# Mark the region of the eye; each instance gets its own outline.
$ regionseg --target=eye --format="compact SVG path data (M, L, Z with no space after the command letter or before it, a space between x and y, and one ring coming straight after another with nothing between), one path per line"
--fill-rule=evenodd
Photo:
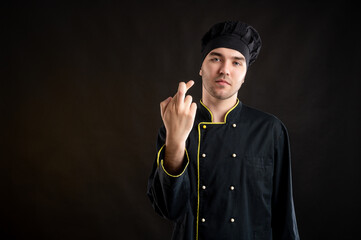
M234 65L238 66L242 66L242 63L240 62L234 62Z
M211 61L214 62L219 62L221 60L219 58L215 57L216 58L212 58Z

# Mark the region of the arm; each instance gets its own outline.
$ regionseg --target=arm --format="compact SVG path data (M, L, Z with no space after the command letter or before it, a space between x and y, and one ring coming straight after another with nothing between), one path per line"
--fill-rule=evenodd
M188 207L190 192L190 186L187 169L189 161L187 150L185 148L185 142L192 128L194 120L196 105L192 103L192 99L184 96L186 92L193 84L193 81L186 83L180 83L177 94L172 98L168 98L161 103L161 114L164 124L160 130L158 135L157 146L158 152L154 163L152 172L149 178L147 194L150 199L155 210L162 216L172 220L177 220Z
M168 98L160 104L162 120L163 120L166 130L166 134L164 167L169 173L177 175L182 171L182 168L185 151L185 143L193 126L196 110L196 104L192 102L192 98L190 95L186 96L185 95L189 88L193 86L194 82L190 80L187 84L183 82L179 83L178 91L173 98Z
M274 177L274 181L272 201L272 219L273 239L288 240L299 240L298 230L295 213L293 197L291 167L291 161L289 141L287 131L283 124L281 124L281 132L275 141L275 156Z

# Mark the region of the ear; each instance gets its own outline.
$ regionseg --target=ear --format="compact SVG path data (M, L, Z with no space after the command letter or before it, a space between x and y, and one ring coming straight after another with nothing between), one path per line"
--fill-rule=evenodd
M202 75L202 69L200 69L199 74L201 77Z

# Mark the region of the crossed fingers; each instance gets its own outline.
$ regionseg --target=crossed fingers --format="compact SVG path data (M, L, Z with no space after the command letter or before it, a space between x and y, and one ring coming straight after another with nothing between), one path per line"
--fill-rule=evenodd
M169 105L173 105L173 107L177 108L177 109L185 107L189 108L192 104L192 98L190 95L186 96L187 91L194 85L194 82L195 81L191 80L186 83L184 82L180 82L179 84L177 93L173 97L168 97L167 99L160 103L161 113L162 119L164 119L164 114Z
M189 106L192 102L192 97L188 95L186 98L186 95L187 91L194 85L194 81L192 80L191 80L186 83L182 82L179 83L178 90L174 97L175 99L175 103L177 107L181 107L184 104L189 107Z

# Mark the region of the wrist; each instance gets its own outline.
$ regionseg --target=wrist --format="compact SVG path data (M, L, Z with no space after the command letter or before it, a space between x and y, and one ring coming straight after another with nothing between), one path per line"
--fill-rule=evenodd
M185 142L179 142L175 141L175 142L167 140L165 146L165 150L164 167L169 173L173 174L177 174L181 172L183 168L184 157L185 153Z
M165 146L169 151L174 152L184 151L185 147L185 142L175 141L171 140L167 138L165 144Z

